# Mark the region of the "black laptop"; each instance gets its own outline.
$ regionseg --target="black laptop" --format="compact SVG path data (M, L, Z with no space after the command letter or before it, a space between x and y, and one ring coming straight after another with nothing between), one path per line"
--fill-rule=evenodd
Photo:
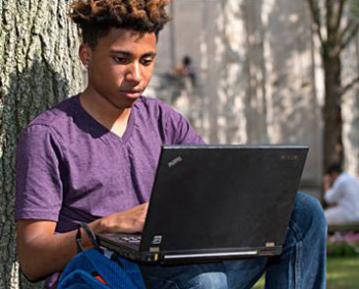
M152 191L148 213L142 234L101 234L97 236L101 246L114 250L123 256L133 260L146 263L179 264L189 262L199 262L248 257L277 255L281 252L308 150L306 146L248 146L226 145L210 146L163 146Z

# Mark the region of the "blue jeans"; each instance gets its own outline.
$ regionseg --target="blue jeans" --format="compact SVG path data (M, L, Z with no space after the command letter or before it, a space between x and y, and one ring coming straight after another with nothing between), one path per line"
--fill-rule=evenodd
M298 193L294 209L291 218L283 252L280 256L272 257L260 257L252 259L233 260L214 263L173 266L142 266L141 269L149 289L234 289L251 288L262 275L266 271L266 288L287 289L323 289L326 285L326 242L327 226L320 203L312 197L303 193Z

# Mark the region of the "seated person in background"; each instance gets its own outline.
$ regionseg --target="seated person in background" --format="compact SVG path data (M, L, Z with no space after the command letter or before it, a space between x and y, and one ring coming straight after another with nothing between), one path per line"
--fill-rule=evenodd
M323 185L325 193L324 198L329 205L333 205L334 206L325 210L325 215L329 225L338 224L345 224L355 222L359 222L359 181L354 177L342 171L340 164L332 164L327 170L323 180Z
M186 55L182 58L182 62L180 66L176 67L174 72L175 76L186 78L186 77L190 79L191 83L191 84L194 88L196 85L196 74L195 70L193 66L192 59L190 56Z

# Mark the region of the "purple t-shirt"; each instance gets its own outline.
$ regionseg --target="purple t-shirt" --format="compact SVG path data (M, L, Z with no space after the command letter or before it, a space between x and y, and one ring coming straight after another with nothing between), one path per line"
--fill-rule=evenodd
M149 200L162 144L204 144L202 140L181 115L159 100L142 97L136 101L131 112L125 134L120 137L106 129L86 112L81 106L79 96L74 96L62 102L52 109L43 113L30 123L21 136L17 148L16 220L24 219L49 220L57 222L56 232L66 232L77 228L80 222L89 222L112 213L126 210Z

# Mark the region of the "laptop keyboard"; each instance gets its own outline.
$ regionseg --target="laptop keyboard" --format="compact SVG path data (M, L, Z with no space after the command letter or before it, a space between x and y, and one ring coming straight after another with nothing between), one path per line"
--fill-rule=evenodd
M120 236L120 240L133 244L139 244L141 241L141 236Z

